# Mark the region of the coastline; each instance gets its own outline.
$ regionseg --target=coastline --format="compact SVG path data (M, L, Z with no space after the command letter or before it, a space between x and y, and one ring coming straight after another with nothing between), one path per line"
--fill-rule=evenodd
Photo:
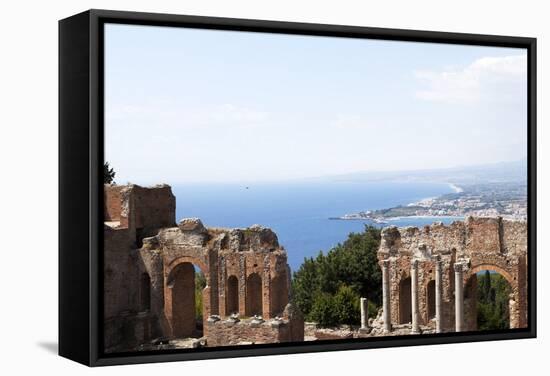
M442 215L436 215L432 214L428 215L408 215L390 216L386 217L372 215L376 211L368 210L366 211L362 211L337 217L329 217L328 220L342 220L346 221L367 220L377 224L386 224L391 221L397 221L405 219L428 219L432 218L437 219L451 218L459 220L464 219L466 216ZM438 196L427 197L417 201L406 204L404 207L412 207L421 206L438 199L449 193L445 193ZM446 183L453 192L450 193L463 193L464 189L454 183L448 182ZM394 208L389 208L381 210L389 210Z
M525 187L517 182L492 183L492 184L483 183L467 185L467 190L453 183L446 182L447 186L451 189L452 193L445 193L435 197L430 197L405 205L401 205L374 210L361 211L329 219L352 220L367 220L377 223L387 223L393 221L408 219L427 219L464 218L468 216L487 217L494 217L498 216L513 220L524 220L526 216L526 198ZM497 185L499 191L495 194L495 184Z
M252 185L248 190L241 185L194 184L174 186L173 191L177 201L176 218L199 217L206 227L234 227L245 228L255 223L259 223L270 228L277 234L280 244L284 245L288 252L288 262L293 270L297 270L303 262L304 257L315 257L320 250L327 251L344 241L350 233L359 233L364 231L365 225L380 227L391 225L401 226L414 225L422 226L431 220L420 219L400 222L376 223L371 220L341 221L332 221L327 218L353 212L358 208L386 208L411 202L423 197L435 196L452 192L448 185L441 183L411 181L406 182L350 182L332 182L283 185L273 184Z

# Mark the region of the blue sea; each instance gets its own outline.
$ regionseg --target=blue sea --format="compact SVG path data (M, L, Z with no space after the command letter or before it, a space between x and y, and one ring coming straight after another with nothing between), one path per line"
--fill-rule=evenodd
M227 184L193 184L172 186L176 197L177 219L188 217L199 217L207 227L246 227L257 224L273 229L276 233L280 243L287 250L289 263L292 271L296 271L306 257L316 256L321 250L325 252L346 239L349 233L363 231L365 224L374 224L366 220L330 220L329 217L338 217L346 214L407 204L426 198L454 192L448 184L437 183L402 182L309 182L297 183ZM458 218L438 218L406 218L391 220L388 224L400 226L420 226L437 221L449 223Z

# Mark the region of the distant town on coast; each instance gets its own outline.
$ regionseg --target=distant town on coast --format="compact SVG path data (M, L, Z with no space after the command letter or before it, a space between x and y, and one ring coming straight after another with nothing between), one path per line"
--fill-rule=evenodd
M355 213L347 213L337 217L329 217L335 220L368 220L380 224L385 224L392 220L407 217L452 217L463 218L468 216L489 217L500 216L507 219L523 221L527 219L527 206L526 161L517 161L481 166L465 167L453 169L387 174L379 176L375 174L370 175L371 179L397 180L404 179L418 181L447 182L454 192L435 197L426 198L416 202L382 209L360 211ZM363 180L370 176L364 175Z

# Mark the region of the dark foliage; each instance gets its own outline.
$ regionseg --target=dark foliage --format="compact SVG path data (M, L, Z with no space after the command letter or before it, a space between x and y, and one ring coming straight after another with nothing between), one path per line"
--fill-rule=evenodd
M498 274L492 274L487 270L482 277L478 275L477 304L477 322L479 330L509 329L509 296L511 291L508 283L505 278Z
M104 165L104 182L105 184L109 184L114 183L114 179L116 174L113 168L111 166L110 168L109 162L105 162Z
M316 258L306 258L298 271L294 273L292 285L292 300L304 314L306 319L318 322L321 326L332 326L340 324L358 324L360 319L359 297L366 297L374 304L369 304L369 315L374 315L381 301L381 274L376 255L380 241L380 230L371 226L365 226L365 231L361 233L351 233L343 244L339 244L326 254L321 251Z
M109 162L105 162L103 165L103 183L106 184L110 184L115 182L115 177L116 173L110 165L109 167Z

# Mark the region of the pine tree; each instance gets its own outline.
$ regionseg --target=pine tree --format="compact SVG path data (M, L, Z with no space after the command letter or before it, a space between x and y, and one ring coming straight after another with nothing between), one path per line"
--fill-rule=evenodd
M113 168L111 166L110 168L109 162L105 162L104 165L104 182L105 184L109 184L114 183L114 179L116 174Z
M477 320L479 330L488 330L505 329L509 328L509 295L511 290L509 284L504 277L496 273L492 274L486 270L484 277L478 279L478 285Z
M490 300L491 292L491 277L490 273L487 269L484 274L483 289L483 298L484 302L488 302Z

